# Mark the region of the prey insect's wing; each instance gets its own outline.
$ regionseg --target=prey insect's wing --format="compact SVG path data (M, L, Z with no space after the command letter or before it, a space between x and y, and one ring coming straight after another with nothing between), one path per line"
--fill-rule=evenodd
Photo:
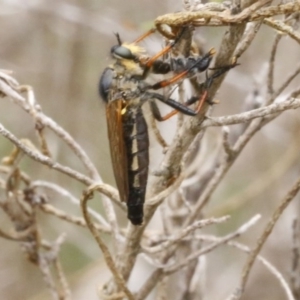
M108 131L109 142L114 175L119 192L121 201L127 202L128 198L129 191L127 167L127 153L123 133L122 110L122 100L115 100L108 103L106 108L106 112Z

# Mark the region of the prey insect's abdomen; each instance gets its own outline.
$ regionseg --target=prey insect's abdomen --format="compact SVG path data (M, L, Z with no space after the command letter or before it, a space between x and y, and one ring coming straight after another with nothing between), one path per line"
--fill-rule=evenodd
M127 155L128 189L128 197L127 201L128 211L128 217L134 225L140 225L143 221L143 203L144 205L146 191L148 174L149 156L149 141L147 125L140 106L136 106L134 107L128 107L123 117L123 133Z

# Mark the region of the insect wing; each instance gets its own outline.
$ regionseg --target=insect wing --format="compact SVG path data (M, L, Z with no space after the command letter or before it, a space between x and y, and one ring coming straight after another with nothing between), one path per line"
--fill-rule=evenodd
M115 179L119 192L121 201L127 202L128 196L128 189L127 156L126 148L124 141L123 130L122 113L121 115L122 107L122 100L115 100L108 103L106 109L109 142L114 175Z

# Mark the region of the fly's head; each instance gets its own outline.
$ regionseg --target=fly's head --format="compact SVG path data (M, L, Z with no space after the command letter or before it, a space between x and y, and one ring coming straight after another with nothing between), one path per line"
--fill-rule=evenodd
M135 43L122 43L119 35L117 33L116 36L118 41L118 45L115 45L112 47L110 52L113 59L114 57L115 61L115 64L123 66L125 72L132 73L133 75L141 73L141 67L140 69L141 62L145 60L145 49L139 46Z
M111 56L114 60L114 63L104 70L101 76L99 86L99 93L102 99L107 103L108 103L112 93L120 88L124 91L129 91L125 94L136 93L139 82L138 78L142 77L143 71L143 64L147 59L144 48L140 47L135 43L122 43L119 35L117 33L116 35L119 44L113 46L110 51ZM129 95L125 98L128 99Z

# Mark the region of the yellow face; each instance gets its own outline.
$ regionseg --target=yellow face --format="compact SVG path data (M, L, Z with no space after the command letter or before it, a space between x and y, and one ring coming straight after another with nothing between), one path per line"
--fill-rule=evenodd
M131 59L121 59L120 62L125 68L128 71L132 73L138 73L140 72L140 68L139 64L135 61ZM125 43L123 43L122 46L128 48L131 52L134 55L138 57L145 53L145 49L139 46L134 43L129 44Z

